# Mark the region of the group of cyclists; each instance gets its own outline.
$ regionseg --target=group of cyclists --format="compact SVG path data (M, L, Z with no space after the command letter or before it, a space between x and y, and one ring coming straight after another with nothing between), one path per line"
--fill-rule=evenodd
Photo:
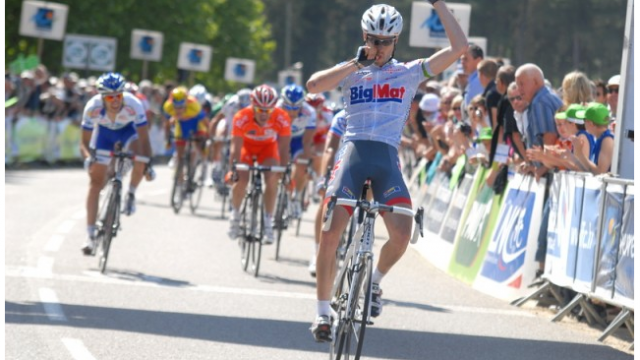
M181 153L184 140L192 133L215 138L230 138L230 156L226 159L220 154L221 145L214 142L212 180L232 182L231 214L228 234L233 240L239 235L239 210L248 182L248 174L221 173L222 161L252 164L255 157L260 165L287 165L291 159L310 159L317 174L333 163L333 168L324 193L324 201L316 216L316 243L310 268L317 281L317 313L310 328L315 340L321 342L331 341L334 312L331 307L331 289L336 271L336 248L351 216L350 208L338 206L333 209L332 221L326 230L319 230L330 198L356 198L366 180L370 181L373 198L383 204L411 208L411 198L401 173L398 149L413 97L420 83L443 72L466 51L468 44L464 33L443 0L427 0L436 11L451 44L427 58L403 63L393 58L403 26L402 16L393 6L375 5L365 11L361 21L363 46L358 47L355 58L313 74L306 84L308 95L301 86L290 85L283 88L280 94L270 85L260 85L251 90L245 89L230 97L217 114L211 120L204 116L199 102L182 87L175 88L164 107L168 117L167 126L173 126L177 153ZM87 203L88 240L83 249L87 255L94 245L95 217L99 192L107 177L107 162L92 155L95 149L110 150L115 141L121 141L136 153L149 156L147 125L141 106L135 98L123 92L125 80L119 74L104 74L98 81L98 93L85 108L83 123L82 151L87 161L91 182ZM382 309L380 282L404 253L411 237L412 219L398 214L386 213L383 218L389 234L372 275L371 316L378 316ZM275 208L278 174L266 173L264 198L265 244L274 243L273 216ZM320 94L338 87L342 89L345 109L335 115L323 106ZM128 192L125 212L129 214L135 210L135 191L145 171L144 164L135 166ZM293 173L292 199L296 199L308 181L307 165L297 164Z

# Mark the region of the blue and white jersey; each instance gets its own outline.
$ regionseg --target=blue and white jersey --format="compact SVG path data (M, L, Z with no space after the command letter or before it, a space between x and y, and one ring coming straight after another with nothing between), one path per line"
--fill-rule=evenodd
M86 105L84 111L81 125L84 130L92 131L96 125L113 130L119 130L131 124L129 123L134 123L136 127L147 125L146 113L140 100L130 93L124 91L123 107L116 116L115 121L113 121L107 117L105 106L100 94L96 95L89 100Z
M314 108L305 102L302 108L299 113L298 117L291 119L291 137L292 139L300 137L304 135L305 130L309 129L316 130L316 112ZM279 99L275 107L281 108L286 111L287 110L283 107L283 103L282 99Z
M431 76L427 59L420 59L405 63L393 59L382 67L370 65L347 76L340 84L343 94L345 104L347 127L344 136L344 141L360 140L367 140L383 142L397 148L400 143L402 132L408 117L412 100L420 83Z
M331 122L331 125L329 131L339 137L343 136L347 126L346 116L346 112L344 109L336 113Z

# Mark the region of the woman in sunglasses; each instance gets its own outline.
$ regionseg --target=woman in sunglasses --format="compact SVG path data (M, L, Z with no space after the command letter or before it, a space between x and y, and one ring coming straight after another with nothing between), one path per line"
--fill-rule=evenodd
M123 143L123 149L132 151L141 158L148 159L151 155L151 147L149 141L147 119L141 102L132 94L124 91L126 81L124 77L118 73L106 73L99 77L96 83L96 87L99 93L89 100L85 106L81 125L83 130L80 148L85 161L85 168L88 172L91 180L87 200L87 226L88 238L82 250L85 255L91 255L96 245L96 221L100 191L106 183L108 166L112 157L97 155L95 150L113 151L117 142ZM131 177L130 184L125 203L125 214L130 215L135 211L135 191L142 179L145 171L145 164L141 162L135 161ZM147 161L146 168L150 169Z
M285 110L275 107L278 97L277 91L271 86L264 84L255 88L251 93L251 106L244 108L237 112L232 121L231 145L229 161L231 169L234 162L252 165L254 156L260 165L271 166L286 166L290 160L289 151L291 136L291 119ZM268 245L274 243L273 224L273 218L276 202L278 173L266 172L265 177L266 188L264 194L265 216L265 234L263 244ZM228 236L232 241L239 235L240 215L239 211L249 179L249 173L244 171L237 173L239 179L233 184L231 201L232 211ZM232 172L226 174L227 181L231 180Z
M365 179L371 178L374 199L387 204L411 207L410 195L404 182L399 165L398 148L413 98L420 83L435 76L445 70L467 50L468 44L464 33L443 0L428 0L436 11L451 44L428 58L405 62L399 62L393 58L403 26L403 17L394 7L387 5L375 5L364 12L361 22L363 45L358 48L355 58L313 74L307 83L308 91L314 93L324 92L340 86L342 90L346 112L347 128L343 138L344 143L337 155L333 174L325 195L325 208L330 196L346 198L351 194L360 194ZM311 327L315 340L321 342L331 341L331 322L330 293L335 274L335 254L339 238L346 227L349 219L349 212L341 207L335 207L331 228L322 232L317 259L317 315ZM373 289L371 316L377 317L382 309L380 283L383 277L402 256L409 243L412 225L409 217L388 213L383 217L391 239L383 247L372 277Z

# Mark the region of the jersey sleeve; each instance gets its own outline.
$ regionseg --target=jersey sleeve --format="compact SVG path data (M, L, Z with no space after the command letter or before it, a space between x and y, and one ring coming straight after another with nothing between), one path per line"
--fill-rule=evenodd
M172 102L169 100L168 100L164 103L163 108L165 115L165 117L168 119L175 115L175 113Z
M99 114L102 108L101 104L101 100L98 99L99 95L96 95L89 100L86 105L84 109L81 123L81 127L85 130L92 131L94 127L95 123L95 119Z
M135 118L134 122L136 127L139 127L147 125L146 111L143 106L141 101L137 98L132 95L125 97L125 105L130 108L127 110L130 111Z
M346 129L346 124L345 111L343 110L339 112L333 117L333 118L331 122L331 126L329 130L332 133L338 136L338 137L342 137Z

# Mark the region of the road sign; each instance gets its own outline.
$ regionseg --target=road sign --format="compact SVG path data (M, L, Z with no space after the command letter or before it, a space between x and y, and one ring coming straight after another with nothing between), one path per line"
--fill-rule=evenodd
M428 2L412 2L412 7L409 44L413 47L418 47L441 48L451 45L445 33L444 27L439 18L435 10ZM446 5L452 13L460 25L465 35L468 35L469 31L471 8L471 4L447 3Z
M21 19L19 31L20 35L55 40L62 40L65 33L68 10L68 6L61 4L49 2L31 1L24 1L22 7Z
M75 68L102 71L113 71L115 67L117 47L117 38L91 36L85 35L66 35L64 42L63 59L62 64L64 68Z
M178 69L205 72L209 71L212 54L212 46L183 42L181 42L178 61Z
M131 37L131 47L130 56L132 59L136 59L152 61L161 61L163 46L163 33L159 32L139 29L133 29Z

